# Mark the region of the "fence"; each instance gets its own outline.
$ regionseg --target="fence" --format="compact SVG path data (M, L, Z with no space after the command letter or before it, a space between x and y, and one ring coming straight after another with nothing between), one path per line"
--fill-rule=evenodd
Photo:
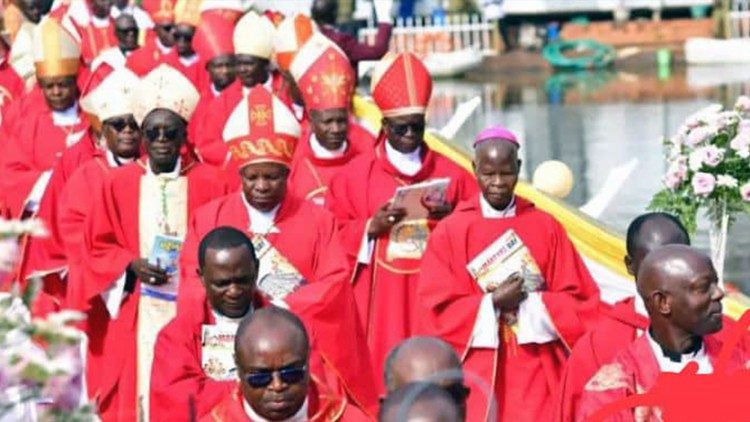
M484 21L480 15L448 15L441 19L434 19L430 16L422 17L399 18L394 26L390 46L390 51L396 53L407 51L411 52L421 57L433 52L450 52L468 49L475 49L486 55L493 55L499 51L500 45L497 23ZM359 31L360 41L373 43L377 30L372 26Z
M727 35L731 38L750 38L750 0L732 0L728 14L729 16L728 28L729 32Z

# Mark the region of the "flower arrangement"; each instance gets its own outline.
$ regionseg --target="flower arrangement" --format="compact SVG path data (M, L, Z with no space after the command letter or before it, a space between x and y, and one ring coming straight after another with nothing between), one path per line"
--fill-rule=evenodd
M730 225L738 213L750 213L750 119L750 97L742 96L737 100L733 110L724 110L721 105L712 105L688 117L675 135L664 141L668 169L663 179L664 189L655 194L648 208L672 213L680 219L691 234L695 233L697 226L697 213L702 208L715 228L720 226L725 217Z

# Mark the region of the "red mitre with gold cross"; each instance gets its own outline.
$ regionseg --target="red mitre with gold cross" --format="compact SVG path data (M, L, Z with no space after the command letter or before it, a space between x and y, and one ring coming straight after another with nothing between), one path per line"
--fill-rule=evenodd
M156 24L171 23L175 21L175 12L176 0L143 0L141 7L147 12L148 12L152 19Z
M432 80L429 72L421 61L414 55L410 53L400 53L398 54L388 54L376 64L372 74L371 85L371 90L374 101L380 109L384 117L390 117L414 114L424 114L430 99L432 88Z
M329 39L320 33L315 33L303 46L296 55L290 66L290 71L299 87L304 100L305 107L309 110L322 110L344 108L349 109L355 83L355 74L347 56L342 50Z
M300 127L293 113L277 98L261 85L257 85L250 90L247 97L243 98L231 113L223 130L223 138L227 145L231 155L231 159L239 169L251 164L271 162L282 164L288 167L291 162L293 154L300 132Z

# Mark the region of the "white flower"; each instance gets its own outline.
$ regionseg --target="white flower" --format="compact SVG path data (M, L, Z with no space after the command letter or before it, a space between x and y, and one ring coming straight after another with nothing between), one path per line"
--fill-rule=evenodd
M717 185L731 188L735 188L739 185L737 179L729 175L718 175L717 178Z
M733 150L738 151L750 147L750 129L740 129L736 136L730 141L730 146Z
M743 95L737 98L734 108L739 111L743 112L747 112L750 111L750 97Z
M706 123L707 121L713 119L712 115L719 113L724 107L720 104L712 104L694 113L686 119L685 124L686 125L691 128L694 128Z
M703 163L710 167L715 167L720 164L724 157L724 151L716 146L710 145L702 148L703 154Z
M716 128L712 126L701 126L695 128L691 130L686 139L686 144L691 147L694 147L707 141L713 137L716 132Z
M737 153L741 158L746 159L750 157L750 147L747 147L737 151Z
M704 153L702 149L700 148L690 153L688 160L688 165L691 171L696 171L700 170L703 164Z
M740 192L742 199L746 202L750 202L750 182L745 184L740 187Z
M85 315L80 312L72 310L63 310L58 312L52 313L47 315L47 320L56 325L63 326L71 322L76 322L85 320Z
M694 174L692 180L692 184L693 190L696 195L705 197L709 195L714 190L716 182L714 176L708 173L698 172Z

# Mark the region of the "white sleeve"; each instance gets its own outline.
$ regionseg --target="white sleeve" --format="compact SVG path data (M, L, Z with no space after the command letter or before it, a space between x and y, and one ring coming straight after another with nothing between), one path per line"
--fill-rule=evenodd
M385 23L392 24L392 13L394 1L392 0L373 0L374 6L376 13L377 23Z
M369 264L371 263L374 246L374 240L369 239L368 236L367 229L369 225L369 219L366 224L362 240L357 257L357 262L364 264Z
M499 347L499 337L498 333L499 329L498 319L499 315L494 306L491 293L486 293L482 299L472 333L471 347L480 348L486 348L495 349Z
M125 295L125 287L127 275L127 271L124 271L122 275L117 279L111 288L101 294L101 296L112 319L117 319L122 301Z
M520 304L518 314L518 329L516 334L518 344L527 344L532 343L543 344L559 339L550 316L543 302L539 292L533 293L529 293L527 298Z
M32 212L36 212L38 210L39 204L49 182L51 175L51 170L46 170L48 171L43 172L36 181L29 194L25 202L25 207L28 211Z
M275 299L271 300L271 304L275 306L286 310L290 310L289 306L284 300L279 298L280 299Z

